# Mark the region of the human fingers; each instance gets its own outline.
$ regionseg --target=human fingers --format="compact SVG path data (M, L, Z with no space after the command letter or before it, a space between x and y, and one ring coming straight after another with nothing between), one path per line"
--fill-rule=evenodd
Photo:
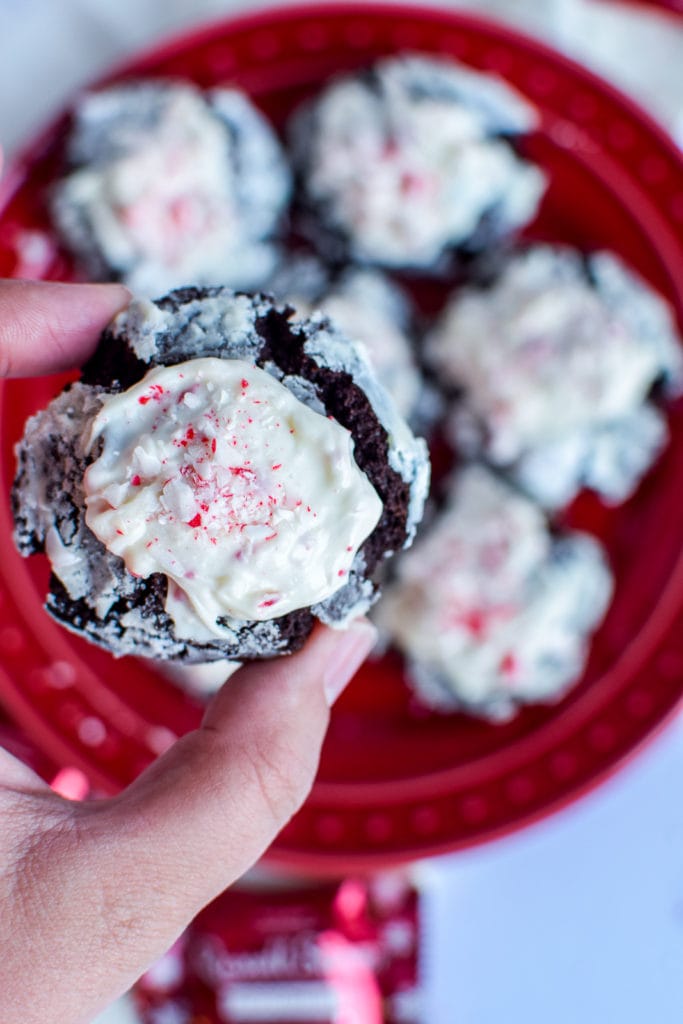
M375 640L375 629L362 619L345 632L318 627L302 651L291 657L248 665L233 676L210 705L200 729L184 737L108 807L108 813L129 817L144 813L147 828L168 839L169 830L177 836L178 818L181 813L186 853L196 869L193 880L201 906L251 865L302 803L313 781L329 714L329 706L366 657ZM189 886L185 871L174 859L168 865L181 885ZM219 858L207 856L218 848L223 852Z
M117 284L71 284L3 279L0 283L0 378L47 374L78 366L93 352L101 332L109 322L130 300L130 294L124 286Z
M0 985L0 1019L10 1019L20 1006L24 1024L70 1024L86 1020L129 986L150 963L166 949L201 908L249 867L304 800L315 774L331 702L356 671L374 642L374 629L362 620L343 633L319 627L303 650L292 657L248 666L233 676L211 705L200 729L182 738L119 797L99 803L58 806L63 819L53 821L30 848L29 885L23 889L14 940L9 946L9 980ZM31 1006L24 1006L27 963L32 979ZM50 817L43 801L40 813L45 821Z

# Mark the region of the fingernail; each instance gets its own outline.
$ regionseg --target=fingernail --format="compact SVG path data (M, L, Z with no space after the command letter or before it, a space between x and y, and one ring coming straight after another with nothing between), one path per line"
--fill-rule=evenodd
M88 322L102 318L106 321L111 319L130 304L133 295L126 286L116 282L102 283L31 282L19 282L27 287L40 289L39 295L44 292L67 305L71 313L71 318L79 313Z
M353 677L377 641L377 629L367 619L358 619L340 636L340 640L333 652L332 659L325 672L323 682L326 700L329 707L333 705Z
M130 302L133 296L127 286L114 282L112 283L91 283L72 285L69 287L83 289L83 295L96 296L112 307L118 310L125 308Z

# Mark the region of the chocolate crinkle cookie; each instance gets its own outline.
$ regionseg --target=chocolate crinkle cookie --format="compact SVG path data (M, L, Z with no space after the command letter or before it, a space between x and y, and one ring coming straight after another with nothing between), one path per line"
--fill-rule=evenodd
M489 287L466 286L453 294L424 345L425 356L445 390L461 397L453 404L447 429L461 455L482 459L507 472L518 485L547 509L559 509L570 503L582 487L592 488L608 504L617 505L630 497L669 439L663 399L679 396L683 388L683 360L673 312L664 299L615 255L604 250L585 255L569 247L534 244L510 257Z
M491 720L506 720L523 704L557 702L580 677L588 657L590 638L604 617L614 586L607 556L597 539L577 531L553 532L539 506L481 465L471 464L459 470L450 481L446 502L429 530L399 562L395 579L376 608L375 619L407 659L407 681L423 704L441 712L463 711Z
M57 621L117 655L132 654L189 662L263 658L298 650L317 620L340 627L369 608L378 594L375 578L384 557L410 544L423 507L430 475L425 442L415 439L376 380L365 355L321 313L293 323L290 308L261 295L249 296L218 287L180 289L157 301L135 300L110 326L81 377L29 421L17 449L18 469L13 494L17 546L24 555L44 550L53 568L46 607Z
M290 173L282 150L270 124L244 93L231 87L203 91L187 82L161 81L131 82L86 94L76 106L65 147L66 173L53 189L52 214L58 233L88 279L123 280L135 294L158 296L185 284L224 285L252 290L261 286L274 267L277 251L273 239L290 196Z
M295 169L298 173L301 227L329 258L353 260L386 267L441 272L448 251L476 252L521 228L534 217L546 183L541 170L518 156L511 141L535 129L538 117L536 110L501 79L474 71L452 60L409 55L385 59L364 72L335 79L322 93L295 113L290 132Z

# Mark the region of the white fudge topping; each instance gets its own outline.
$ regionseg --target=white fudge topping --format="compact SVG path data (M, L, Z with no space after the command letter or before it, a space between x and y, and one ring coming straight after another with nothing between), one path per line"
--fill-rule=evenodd
M463 242L475 232L485 212L494 211L504 232L527 222L534 214L546 181L538 169L519 160L507 142L490 136L493 131L526 131L534 124L534 111L500 82L447 62L420 58L399 58L379 63L373 83L352 77L333 83L316 104L312 131L302 131L301 148L306 152L306 189L311 199L322 204L323 214L331 226L346 234L355 257L389 266L427 266L435 262L446 247Z
M464 401L453 418L452 431L459 447L470 455L482 455L498 466L519 465L519 478L534 495L552 505L568 500L583 482L594 487L611 500L624 500L666 440L666 424L653 409L642 414L650 390L658 377L681 378L681 357L670 312L665 302L607 252L588 257L591 282L579 254L567 249L537 246L511 260L496 283L489 289L465 288L454 296L425 345L427 357L446 383L464 389ZM557 477L549 486L532 486L542 466Z
M509 715L517 703L554 698L580 675L587 650L587 636L604 614L611 592L611 577L598 543L583 534L570 534L558 540L551 537L543 513L530 501L476 465L458 473L448 506L427 534L400 561L397 581L377 606L376 617L410 659L412 679L425 702L443 710L464 706L496 718Z
M354 462L352 436L340 425L303 405L278 381L246 361L204 358L153 370L126 392L105 398L91 428L91 447L102 439L102 452L85 473L86 523L108 550L124 559L128 571L144 578L157 571L168 576L167 611L174 621L176 635L209 640L230 635L229 619L265 621L323 600L343 586L358 550L379 520L383 506L372 485Z
M257 286L272 269L276 252L262 241L271 231L288 195L289 181L274 135L246 98L233 90L218 90L207 98L191 86L165 85L119 87L86 97L78 113L76 138L71 143L73 155L84 163L61 183L56 193L55 212L58 223L76 248L94 246L105 270L116 270L136 293L153 296L186 284L230 283L235 287ZM239 127L233 136L228 129L231 123Z

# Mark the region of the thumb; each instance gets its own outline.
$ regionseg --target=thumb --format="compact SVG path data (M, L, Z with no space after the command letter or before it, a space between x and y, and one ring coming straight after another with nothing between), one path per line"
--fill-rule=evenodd
M329 707L366 657L375 639L375 628L361 619L343 633L318 626L304 649L294 656L250 665L237 672L211 703L200 729L182 738L119 797L105 804L107 822L133 822L133 835L144 822L144 841L153 833L164 848L176 848L167 862L162 852L159 867L170 872L188 894L194 889L197 909L253 864L306 798L317 770L320 750L329 719ZM188 868L195 872L191 881L187 877Z
M182 738L118 797L92 804L59 803L58 814L68 819L44 829L45 844L33 835L30 845L30 886L22 886L22 904L17 911L22 940L8 945L10 963L3 964L10 982L0 994L0 1019L16 1006L24 1009L23 1024L69 1024L86 1020L124 990L172 943L198 911L255 862L303 801L313 781L329 714L329 705L365 659L375 639L374 627L360 619L344 633L318 627L301 653L266 663L254 663L236 673L213 701L200 728ZM17 978L16 999L24 993L27 962L34 984L30 1013L13 999L12 979Z
M80 365L95 349L100 333L110 321L130 300L130 293L120 284L68 284L53 282L35 282L19 280L1 280L0 285L0 377L17 377L53 373Z

